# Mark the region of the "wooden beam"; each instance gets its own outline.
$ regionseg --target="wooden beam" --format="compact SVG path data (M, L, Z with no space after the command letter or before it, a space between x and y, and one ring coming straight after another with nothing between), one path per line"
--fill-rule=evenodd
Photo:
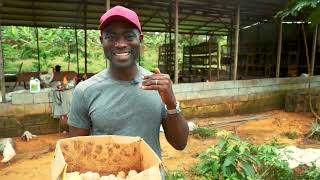
M106 0L106 10L107 12L110 8L110 0ZM109 65L109 62L107 58L105 58L106 63L105 61L106 69Z
M278 43L277 58L276 73L276 78L279 78L280 74L281 58L282 46L282 42L283 26L282 19L281 19L279 24L278 37Z
M41 70L40 59L40 55L39 40L39 35L38 28L36 25L35 30L36 37L37 49L37 54L38 68L38 72L39 74Z
M84 55L85 60L84 64L85 62L85 68L84 73L87 74L87 0L83 0L82 2L84 2L84 6L83 10L84 14L84 44L85 48L84 46L85 51Z
M238 57L239 41L240 22L240 4L238 4L237 9L236 17L236 21L235 38L235 44L234 59L234 63L233 76L233 80L237 80L237 75Z
M5 83L4 68L4 60L3 56L4 57L2 53L2 41L1 37L2 39L1 32L2 32L1 27L1 20L0 23L0 82L1 88L2 102L6 103L6 94ZM1 5L0 7L1 9Z
M313 41L312 53L311 66L311 74L309 75L313 76L314 74L314 66L315 62L316 50L317 45L318 29L319 25L317 24L315 28L314 36Z
M77 63L76 61L77 65L77 73L79 77L79 56L78 41L77 28L75 28L74 31L75 38L76 44L76 59Z
M110 0L106 0L106 10L109 10L110 8Z
M179 26L178 28L179 24L179 19L178 14L179 16L178 11L179 10L178 7L179 3L178 0L175 0L175 70L174 83L176 84L178 83L179 75L179 69L178 52L178 41L179 43L178 39L179 31L178 33Z
M208 76L208 80L209 82L212 81L212 57L211 53L212 45L212 36L209 36L208 46L209 58L209 63L208 61L209 65Z

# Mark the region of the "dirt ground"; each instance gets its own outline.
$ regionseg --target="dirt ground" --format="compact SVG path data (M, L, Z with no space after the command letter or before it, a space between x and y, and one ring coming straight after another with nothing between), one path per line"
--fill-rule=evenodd
M278 139L280 143L289 144L295 144L300 147L316 147L320 148L320 143L312 142L305 139L305 135L308 131L310 126L314 119L311 114L301 113L289 113L278 110L276 111L270 111L259 114L260 115L267 116L258 120L244 123L233 124L232 126L224 127L224 129L228 129L233 131L240 137L254 143L263 143L269 141L274 137ZM20 141L20 138L15 138L16 142L16 149L17 155L10 164L0 164L0 180L17 180L26 179L39 180L50 179L50 166L56 141L59 139L67 137L67 134L52 134L48 135L42 135L37 137L29 142ZM201 139L196 139L190 134L187 147L182 151L178 151L172 148L167 142L163 133L162 132L160 138L164 165L167 170L186 170L196 162L198 153L204 150L209 146L215 144L217 140L216 138L210 138L205 140ZM237 119L250 116L254 116L258 114L252 114L248 115L214 118L196 119L191 120L199 125L202 125L214 122ZM290 131L298 133L299 137L293 140L287 138L284 134Z

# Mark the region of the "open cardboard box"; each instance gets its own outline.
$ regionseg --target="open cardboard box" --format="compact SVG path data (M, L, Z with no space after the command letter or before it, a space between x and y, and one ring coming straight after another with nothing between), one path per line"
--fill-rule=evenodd
M161 167L161 161L157 155L143 139L139 137L118 136L108 135L103 135L99 136L85 136L62 139L57 142L53 161L51 167L51 180L61 180L65 179L65 173L77 171L81 173L87 172L88 171L97 172L101 175L99 176L112 174L117 175L118 171L123 171L127 173L131 170L135 170L139 173L129 179L132 180L161 180L161 175L160 171Z

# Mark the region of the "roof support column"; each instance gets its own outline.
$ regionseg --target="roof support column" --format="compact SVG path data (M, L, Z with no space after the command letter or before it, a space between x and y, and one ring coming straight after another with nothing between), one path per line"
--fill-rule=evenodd
M281 19L279 24L278 39L278 44L277 57L276 72L276 78L279 78L280 74L281 58L282 46L282 42L283 26L282 19Z
M75 33L76 49L76 54L77 60L76 58L77 64L77 73L79 77L79 56L78 43L77 28L76 26L74 30L76 31L74 31Z
M106 10L109 10L110 8L110 0L106 0Z
M234 63L233 76L233 80L236 80L237 78L238 58L239 41L240 22L240 4L238 4L237 9L236 17L236 21L235 38L235 44L234 59Z
M212 56L211 52L212 46L212 40L211 36L209 36L208 47L209 59L208 63L209 65L208 76L208 80L209 82L212 81Z
M6 93L5 84L4 69L4 61L2 51L2 40L1 36L2 38L1 33L1 23L0 26L0 84L1 88L2 102L4 102L5 104L6 100L6 95L5 97ZM1 9L1 5L0 7Z
M311 67L311 72L310 76L313 76L314 74L314 66L315 62L316 48L317 44L318 30L319 25L317 24L315 28L313 43L312 52Z
M177 84L178 82L179 75L178 54L178 32L179 34L178 29L178 22L179 24L178 19L179 21L178 16L178 0L175 0L175 68L174 83Z
M38 72L39 74L41 69L40 60L40 56L39 41L39 35L38 28L37 25L35 29L36 33L36 37L37 49L37 53L38 67Z
M85 17L84 22L84 44L85 48L84 46L85 50L84 48L85 52L84 54L85 58L85 68L84 72L86 76L87 74L87 0L85 0L84 3L84 19Z
M107 12L110 8L110 0L106 0L106 10ZM108 66L109 62L107 58L105 58L106 63L106 67L110 66L109 65ZM139 58L139 60L140 60L140 59ZM140 62L139 61L139 63L140 63Z

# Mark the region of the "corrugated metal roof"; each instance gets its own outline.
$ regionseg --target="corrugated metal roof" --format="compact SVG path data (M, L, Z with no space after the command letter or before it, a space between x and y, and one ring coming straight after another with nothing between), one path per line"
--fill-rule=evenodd
M2 25L17 25L28 26L51 27L73 27L84 28L86 23L87 29L97 29L100 16L106 11L106 0L58 0L54 1L44 0L2 0L1 15ZM232 29L232 25L237 5L237 1L233 0L179 0L179 33L208 34L228 34ZM173 32L174 28L174 1L164 0L111 0L111 7L117 5L122 5L134 10L138 13L142 26L143 31L153 31L162 32L169 31L170 27ZM286 4L287 0L239 0L241 8L241 27L246 26L267 19L272 19L273 15L278 11Z

